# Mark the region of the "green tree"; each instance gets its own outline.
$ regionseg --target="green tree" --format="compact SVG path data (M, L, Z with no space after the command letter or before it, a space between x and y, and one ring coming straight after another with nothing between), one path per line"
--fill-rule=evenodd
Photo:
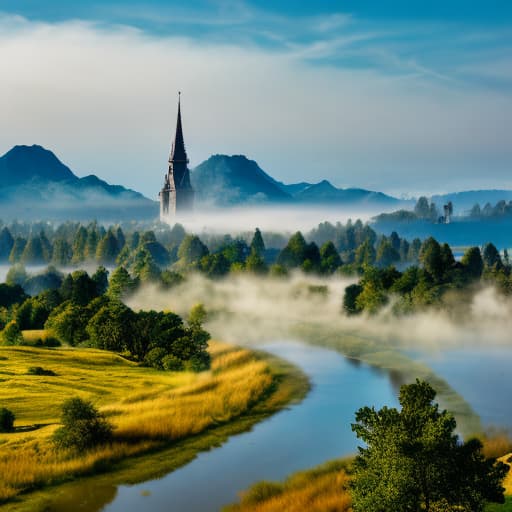
M73 254L72 259L72 263L76 264L84 261L86 257L87 231L84 226L80 226L77 230L75 234L73 239L72 250Z
M357 299L363 290L363 287L359 284L353 284L346 287L345 289L343 301L343 308L345 312L349 315L353 315L361 312L360 308L357 304Z
M56 430L53 436L53 441L58 448L75 450L79 452L93 448L96 446L108 443L112 440L113 427L97 409L91 403L77 397L68 399L63 403L61 419L62 427Z
M112 274L110 279L109 286L107 292L108 296L114 299L121 299L126 296L130 293L135 290L136 285L136 281L133 279L125 268L121 266L117 268Z
M99 309L89 321L87 325L86 330L92 345L98 348L112 351L121 352L129 349L132 345L133 328L135 317L131 309L119 302L111 301Z
M108 278L109 273L107 269L103 266L99 266L96 271L91 278L95 284L96 288L96 293L98 296L103 295L107 291L109 283Z
M353 508L355 512L425 512L441 511L482 512L486 501L504 503L502 481L508 470L507 466L492 459L485 459L481 452L482 444L474 439L462 444L455 433L456 423L452 415L445 411L439 411L438 405L434 401L436 393L428 383L418 381L414 384L401 386L399 399L401 410L385 407L377 411L372 407L364 407L356 412L356 423L351 426L358 438L365 442L365 447L360 447L355 463L352 485Z
M62 342L73 346L79 344L87 339L86 326L89 319L85 308L71 301L66 301L54 309L49 316L45 324L45 329L49 330L55 338Z
M57 238L54 243L52 257L52 263L56 265L63 266L68 265L71 261L72 255L72 251L71 247L67 241L62 238Z
M376 255L375 249L372 243L368 240L364 241L357 249L355 253L355 263L359 265L364 266L372 265L375 263Z
M245 269L249 272L255 274L266 274L268 270L268 267L262 255L262 253L253 248L250 253L246 260L245 265Z
M436 282L441 282L444 274L444 263L441 251L441 247L437 241L430 236L422 245L420 252L420 260L425 270L432 278Z
M465 272L468 278L471 280L480 278L482 274L484 265L479 247L472 247L467 249L462 258L461 262L464 267Z
M178 257L182 266L186 266L197 265L201 259L209 254L208 249L196 235L186 235L179 247L178 252Z
M60 291L64 300L70 300L75 303L83 306L88 304L92 300L98 296L97 283L90 277L86 271L81 270L77 270L66 276L63 281Z
M11 286L18 285L23 287L28 279L28 275L26 271L24 266L18 263L12 266L7 273L5 283Z
M9 258L9 262L15 264L20 262L23 253L27 242L25 238L17 236L14 241Z
M325 274L332 274L342 265L342 261L340 256L337 250L332 241L327 241L321 246L320 251L320 264L321 272Z
M487 243L484 247L482 257L484 263L487 268L492 268L494 267L498 269L502 266L502 263L500 255L496 247L491 243Z
M390 240L383 238L377 249L376 256L376 263L379 267L384 268L394 264L400 261L400 255L398 251L394 248Z
M256 229L252 239L250 246L251 252L255 252L256 254L260 256L264 256L265 252L265 246L261 232L258 227Z
M96 255L96 260L100 263L110 265L114 264L118 255L120 251L117 240L114 234L110 228L103 238L99 242L97 246Z
M4 328L0 333L0 337L2 341L6 344L13 345L17 345L23 342L23 337L19 326L15 320L11 320Z
M289 269L300 267L303 264L307 257L307 244L301 232L299 230L289 239L287 244L279 254L277 260L277 264Z
M3 227L0 233L0 261L3 262L8 261L11 252L14 244L14 240L11 233L7 227Z

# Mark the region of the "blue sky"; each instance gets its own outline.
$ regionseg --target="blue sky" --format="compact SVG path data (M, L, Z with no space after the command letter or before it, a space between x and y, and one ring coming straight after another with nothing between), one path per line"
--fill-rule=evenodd
M154 196L161 183L174 124L176 92L183 89L185 135L192 166L213 153L245 153L278 179L288 182L329 178L335 185L368 187L398 194L413 194L488 187L512 187L512 1L404 1L271 1L209 0L181 2L163 1L0 1L0 54L6 79L0 81L0 152L17 143L39 143L51 148L79 174L93 173Z

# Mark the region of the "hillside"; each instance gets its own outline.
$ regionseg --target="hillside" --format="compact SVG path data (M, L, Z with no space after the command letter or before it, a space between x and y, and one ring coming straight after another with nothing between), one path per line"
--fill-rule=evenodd
M217 206L224 205L232 205L246 203L253 204L269 202L291 202L291 196L280 188L276 181L261 169L255 161L249 159L242 155L213 155L194 169L191 174L192 184L196 191L196 197L199 202Z
M141 194L118 185L111 185L94 175L79 178L50 151L38 145L26 146L20 145L13 148L0 158L0 205L2 218L32 219L36 218L85 220L94 218L117 221L130 218L153 219L158 215L158 205Z

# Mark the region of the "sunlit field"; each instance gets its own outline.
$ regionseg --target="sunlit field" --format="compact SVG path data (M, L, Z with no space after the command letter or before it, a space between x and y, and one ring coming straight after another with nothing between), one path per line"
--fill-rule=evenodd
M0 406L10 408L16 416L15 433L0 434L0 500L4 501L30 489L105 470L111 463L131 455L139 454L201 432L211 427L223 424L242 415L265 397L274 394L276 379L269 364L263 356L219 342L211 342L212 367L210 371L200 373L180 372L164 372L141 367L112 353L91 349L47 349L28 347L0 347ZM60 406L64 400L76 395L91 401L104 413L114 426L114 442L84 454L55 450L50 436L59 425ZM37 376L28 374L28 368L38 366L54 372L55 376Z

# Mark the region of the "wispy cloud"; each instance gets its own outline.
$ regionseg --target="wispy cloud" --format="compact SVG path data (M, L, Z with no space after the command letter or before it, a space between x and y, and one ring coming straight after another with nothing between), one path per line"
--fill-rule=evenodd
M512 158L509 136L512 126L512 93L492 84L496 76L507 80L508 59L485 60L494 50L489 43L473 60L467 51L452 48L458 38L469 38L461 32L448 39L446 26L377 26L343 14L289 19L240 7L223 6L233 14L212 16L206 33L200 31L192 12L166 13L179 26L187 21L198 29L156 33L127 23L115 25L79 20L55 23L29 21L18 16L0 16L0 58L3 66L0 84L0 151L16 143L40 143L56 150L72 168L85 175L91 172L154 196L161 184L175 113L175 90L184 90L185 131L193 165L214 153L245 153L255 159L270 173L286 182L327 178L340 186L360 186L394 192L439 191L472 186L512 186L509 169ZM449 59L439 56L442 48L448 48ZM440 40L425 42L427 33Z

